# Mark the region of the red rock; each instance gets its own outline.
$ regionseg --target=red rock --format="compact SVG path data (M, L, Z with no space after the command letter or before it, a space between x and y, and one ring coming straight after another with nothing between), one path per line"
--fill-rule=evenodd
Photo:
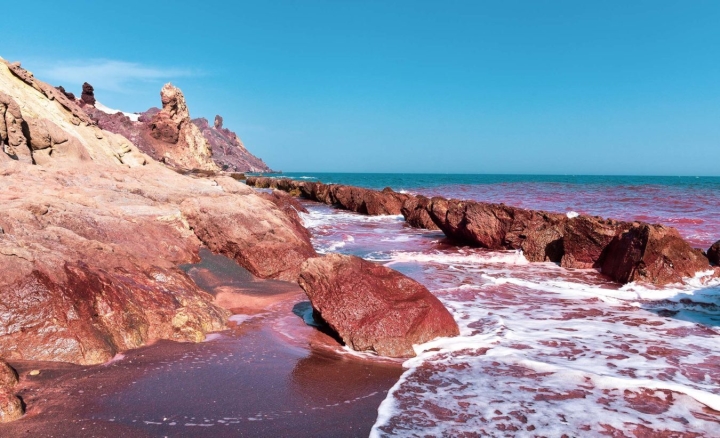
M5 423L16 420L22 417L24 413L21 400L10 391L6 389L0 388L0 423Z
M242 266L258 277L295 281L301 265L308 258L316 256L307 232L299 229L298 224L280 211L274 204L251 193L247 193L243 203L232 204L220 203L214 199L205 197L188 199L181 204L181 210L183 215L203 243L212 251L234 259ZM258 213L263 214L263 220L258 220Z
M310 239L310 232L304 227L303 222L299 215L300 212L304 213L308 213L308 210L294 198L285 192L274 190L270 193L260 193L259 196L270 201L274 204L290 219L298 233L306 236Z
M404 217L406 221L411 227L432 230L439 230L439 228L433 221L428 212L428 207L430 204L430 199L424 196L418 195L420 196L409 197L403 204L401 208L401 213Z
M564 253L561 262L561 266L569 268L600 268L603 258L603 253L611 242L616 236L629 228L631 224L582 215L568 220L564 224L562 243Z
M82 86L81 101L87 105L95 106L96 100L94 94L94 87L85 81Z
M459 329L452 316L437 298L430 293L424 286L396 271L354 256L332 254L322 257L309 259L303 266L299 278L299 283L309 297L313 307L347 345L358 351L374 351L383 356L396 357L409 357L415 355L412 345L426 342L438 337L459 335Z
M242 141L236 133L223 127L223 119L218 114L215 118L213 127L209 125L208 121L204 118L193 119L192 123L196 125L210 145L213 159L219 167L225 170L240 172L273 172L262 160L251 153L246 149Z
M697 272L710 270L709 262L706 256L699 250L693 249L687 242L682 239L676 229L659 225L640 224L635 224L627 231L616 237L609 245L602 264L602 272L614 280L623 283L638 281L662 285L681 282L684 277L693 277Z
M0 388L12 388L18 381L18 377L16 371L9 365L4 361L0 358Z
M67 92L63 86L57 86L56 89L62 93L67 98L74 101L76 98L74 94L70 92Z
M708 249L707 254L709 261L715 265L720 265L720 241L717 241Z

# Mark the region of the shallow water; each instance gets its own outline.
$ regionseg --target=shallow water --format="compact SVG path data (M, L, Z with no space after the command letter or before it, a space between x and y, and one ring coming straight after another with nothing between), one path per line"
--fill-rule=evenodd
M438 340L416 347L420 357L405 362L406 372L380 407L373 436L603 436L720 436L720 281L697 276L686 283L659 289L631 284L622 287L611 283L594 270L568 270L549 263L528 263L520 253L455 247L444 241L442 233L407 228L400 216L366 217L306 201L310 213L303 216L319 252L343 252L384 263L424 283L450 309L461 328L460 338ZM442 187L413 190L426 193L436 190L442 195L496 201L556 211L603 212L604 216L627 218L651 218L677 226L681 232L706 248L719 234L716 205L705 204L719 195L700 188L681 188L683 193L702 192L691 201L673 198L673 189L612 187L609 192L573 189L573 202L565 204L552 194L546 183L520 182L504 186ZM612 203L611 198L625 191L635 193ZM561 184L557 192L571 190ZM645 199L637 205L633 197ZM669 221L675 216L684 220Z

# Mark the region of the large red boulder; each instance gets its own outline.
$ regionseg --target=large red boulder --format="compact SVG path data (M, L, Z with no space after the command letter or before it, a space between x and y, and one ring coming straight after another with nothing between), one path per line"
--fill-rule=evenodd
M270 193L260 193L259 196L270 201L284 213L290 220L297 231L301 234L310 237L310 233L305 227L299 213L308 213L308 210L293 197L285 192L277 190L274 190Z
M383 356L396 357L414 357L413 344L420 344L438 337L459 335L459 329L452 316L439 300L422 285L399 272L354 256L332 254L322 257L309 259L303 266L299 278L299 283L308 296L315 310L343 340L347 345L358 351L374 351Z
M602 272L614 280L623 283L638 281L660 285L681 282L684 277L692 277L698 272L710 270L708 259L701 250L693 249L687 242L682 239L676 229L659 225L651 225L642 223L633 225L629 230L614 238L608 247L602 265Z

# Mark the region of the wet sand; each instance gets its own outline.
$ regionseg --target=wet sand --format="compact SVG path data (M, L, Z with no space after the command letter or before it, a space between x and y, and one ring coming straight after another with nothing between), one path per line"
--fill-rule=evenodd
M226 259L203 252L203 262L198 265L185 267L196 282L238 313L228 330L209 336L210 340L198 344L163 341L126 353L109 364L89 367L59 363L11 361L21 377L18 392L28 406L24 419L0 426L0 436L134 436L313 436L367 436L377 416L377 408L402 372L400 362L361 358L347 353L329 336L305 324L299 314L309 307L303 292L295 284L271 281L259 281ZM37 368L42 372L37 377L28 374Z

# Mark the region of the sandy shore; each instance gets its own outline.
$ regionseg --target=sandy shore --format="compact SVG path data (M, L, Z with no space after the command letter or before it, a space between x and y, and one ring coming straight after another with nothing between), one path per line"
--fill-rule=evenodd
M92 367L43 362L11 362L20 375L19 394L27 405L27 413L22 420L0 426L0 436L214 436L367 436L376 417L378 406L402 372L400 362L363 358L345 352L332 338L305 324L299 315L308 305L305 295L295 284L273 281L259 281L226 259L203 252L203 263L186 268L199 285L215 295L217 301L238 314L232 318L230 329L210 336L209 340L198 344L163 341L120 355L111 363ZM39 375L30 375L31 370L41 370Z

